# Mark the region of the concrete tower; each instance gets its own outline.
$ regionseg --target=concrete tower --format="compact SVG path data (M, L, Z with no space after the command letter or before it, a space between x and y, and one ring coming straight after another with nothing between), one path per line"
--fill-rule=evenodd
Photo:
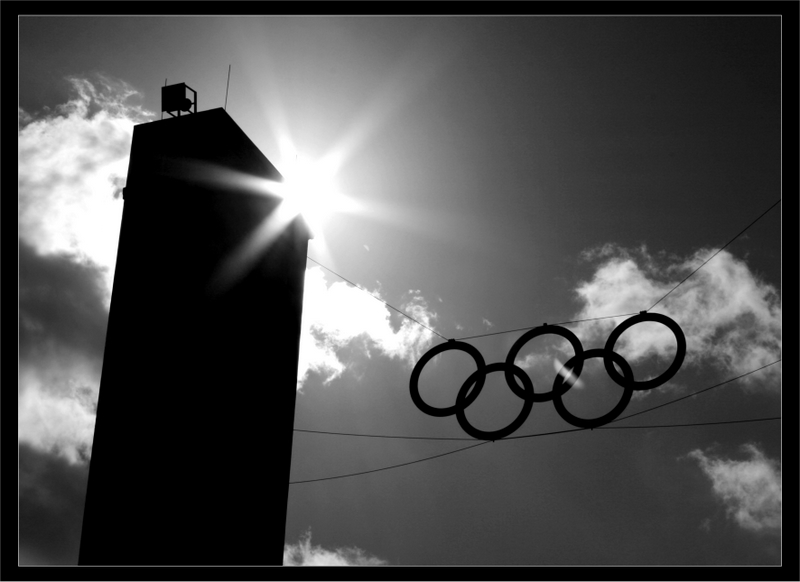
M169 118L136 126L134 130L103 365L79 560L84 565L266 565L282 563L293 426L304 277L309 230L300 216L285 223L267 245L247 246L253 234L274 218L280 199L241 187L231 176L251 176L281 181L276 169L222 108L196 113L182 102L172 110L164 97Z

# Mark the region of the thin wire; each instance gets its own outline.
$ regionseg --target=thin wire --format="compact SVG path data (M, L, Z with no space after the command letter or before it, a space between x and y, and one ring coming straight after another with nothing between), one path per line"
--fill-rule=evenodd
M289 485L338 479L373 473L418 463L471 449L494 441L484 440L475 444L444 453L423 458L408 462L365 471L321 478L289 482ZM643 429L666 428L719 425L781 420L782 417L767 417L769 418L746 419L723 421L696 423L679 424L611 427L606 426L598 427L598 429ZM530 438L575 432L584 432L593 429L585 428L575 428L536 434L506 437L499 440L504 441L517 439ZM382 437L386 438L425 438L423 437ZM350 435L354 436L378 436L376 435ZM341 433L328 433L332 434L343 434Z
M160 119L163 120L163 110L162 108L161 115ZM167 85L167 78L165 78L165 82L164 87L168 86Z
M415 440L427 440L450 441L470 441L483 440L481 439L470 438L464 437L435 437L413 436L391 435L364 434L337 432L302 429L301 429L294 429L295 432L332 435L339 436L346 436L370 438L398 439Z
M653 304L647 311L651 310L664 299L693 275L718 254L728 246L782 201L779 199L723 246L719 249L691 273L681 281L666 294ZM533 329L540 326L530 326L521 328L462 337L456 341L460 341L522 331ZM552 325L563 325L605 319L637 315L637 313L624 314L568 321L551 324Z
M224 109L227 110L227 105L229 86L231 69L231 65L229 63L229 67L228 74L226 87L225 104Z
M313 479L297 481L290 481L289 485L338 479L377 472L410 465L428 460L445 456L470 449L487 444L492 441L482 441L482 442L444 453L419 459L412 461L380 468L366 471L335 476Z
M476 441L487 442L483 439L479 439L463 437L433 437L390 435L360 434L294 429L297 432L342 436L347 436L367 438L399 439L412 440L452 441L456 440L465 441ZM596 427L600 429L628 429L651 428L667 428L731 424L779 420L783 417L769 417L767 418L743 419L684 424L650 425L620 426L616 427L604 426ZM505 437L497 440L507 440L528 438L588 430L593 429L576 428L535 434Z
M367 294L374 299L382 303L412 321L423 327L446 341L447 338L426 325L420 322L401 310L394 307L388 303L377 297L365 289L336 272L308 256L307 259L315 263L343 280L353 286Z
M289 485L345 478L377 472L409 465L445 456L473 448L493 441L484 440L474 445L408 462L365 471L329 477L289 482ZM616 427L602 426L597 429L645 429L721 425L780 420L782 417L769 417L767 418L745 419L696 423L656 425L620 426ZM479 440L475 439L434 437L419 437L388 435L380 435L345 433L299 429L294 430L298 432L360 437L426 440ZM723 382L682 397L642 411L612 421L612 423L639 415L699 394L736 380L775 364L782 360L777 361ZM499 440L513 440L592 430L587 428L574 428L527 435L511 436Z
M782 201L779 199L724 245L662 297L651 306L647 311L651 310L722 251ZM308 259L379 301L404 316L427 329L444 340L448 339L443 335L375 296L368 291L312 258L308 257ZM461 337L455 341L461 341L529 330L541 326L537 325L520 328ZM549 325L564 325L604 319L633 316L639 313L631 313L605 316L560 322Z
M634 313L631 313L598 317L576 320L567 321L549 324L544 324L496 332L463 337L458 339L457 341L461 341L509 333L521 331L525 331L546 325L564 325L589 321L637 315L638 312Z
M290 485L338 479L373 473L418 463L471 449L495 441L483 441L476 444L451 451L400 464L359 472L329 477L289 482ZM597 429L623 429L666 428L719 425L778 420L782 417L766 418L665 425L629 426L611 427L605 425ZM741 375L696 392L612 421L617 422L678 402L734 381L780 362L780 358L776 361ZM752 226L782 201L779 199L674 287L647 310L652 309ZM375 296L351 281L310 257L308 259L392 309L443 339L448 340L444 336L400 310ZM478 440L472 439L437 437L416 437L385 435L364 435L352 433L339 433L298 429L294 429L298 432L377 438L384 438L430 440ZM586 428L576 428L537 434L506 437L502 440L529 438L590 430ZM533 329L538 326L517 329L465 337L458 341ZM630 314L607 316L562 322L551 325L557 325L636 315L636 312Z
M653 425L619 426L615 427L607 426L598 427L598 430L603 429L638 429L661 428L687 427L698 426L720 425L731 424L757 422L766 421L781 420L782 417L769 417L767 418L743 419L735 420L708 422L680 424L658 425Z
M782 417L769 417L767 418L743 419L683 424L642 425L613 427L605 426L596 427L598 430L603 429L633 429L656 428L668 428L698 426L718 425L767 421L780 420ZM517 439L531 438L573 432L580 432L595 429L587 428L577 428L526 435L504 437L501 441Z
M734 241L782 201L779 199L740 232L712 255L691 273L681 281L666 294L653 304L647 311L652 309L699 270L724 249Z
M540 433L525 435L503 437L502 441L536 437L545 436L575 432L579 432L584 431L589 429L581 428L574 428L572 429L565 429L556 431L552 431L544 433Z
M781 358L771 363L736 377L698 391L661 404L611 421L613 423L617 422L660 408L697 395L734 381L759 371L775 364L781 361Z
M782 417L771 417L767 418L743 419L685 424L642 425L613 427L605 426L596 427L598 430L603 429L632 429L655 428L668 428L697 426L720 425L726 424L745 423L778 420ZM574 432L581 432L595 429L589 428L574 428L548 432L506 437L499 440L501 441L539 437Z
M478 441L483 439L461 437L436 437L368 434L325 431L305 429L292 429L296 432L342 436L350 436L354 437L414 440L449 441L460 440ZM752 374L781 361L781 359L741 375L681 397L641 411L611 421L611 423L618 422L697 395ZM588 429L577 428L536 434L507 437L499 440L507 440L572 432ZM760 420L773 420L769 419L738 420L719 423L706 423L709 424L720 424L740 422L752 422ZM681 426L695 426L693 425L657 425L662 427ZM631 427L607 427L610 428L646 428L644 427L633 426Z

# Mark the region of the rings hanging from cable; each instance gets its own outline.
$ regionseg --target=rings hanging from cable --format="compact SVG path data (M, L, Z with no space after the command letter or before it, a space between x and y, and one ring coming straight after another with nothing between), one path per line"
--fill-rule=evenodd
M554 408L564 420L580 428L597 428L614 420L625 410L634 392L650 390L664 384L676 374L682 365L686 352L686 340L683 331L675 321L665 315L642 312L619 324L610 334L604 347L585 350L579 339L569 330L559 326L546 324L525 333L513 344L504 362L487 364L477 348L461 341L451 340L436 346L423 355L413 369L410 380L410 393L412 401L423 412L431 416L444 417L455 415L462 429L472 437L485 440L499 440L512 434L525 422L535 402L553 401ZM622 332L637 324L649 321L663 324L672 331L677 341L677 348L674 360L663 374L651 379L636 381L631 366L624 357L613 350ZM592 358L603 358L604 367L610 378L624 390L622 397L612 411L595 418L581 418L568 411L562 399L582 373L584 361ZM460 350L472 357L478 368L468 377L460 388L454 405L443 408L436 408L424 402L419 392L419 379L424 367L432 358L447 350ZM513 393L523 400L523 407L516 419L504 428L492 431L479 430L470 424L466 417L465 411L478 397L483 388L488 373L503 371L507 384ZM565 338L571 345L575 354L560 369L549 392L535 392L533 384L526 372L514 363L521 348L531 339L545 334L554 334ZM622 370L622 375L616 370L614 363Z

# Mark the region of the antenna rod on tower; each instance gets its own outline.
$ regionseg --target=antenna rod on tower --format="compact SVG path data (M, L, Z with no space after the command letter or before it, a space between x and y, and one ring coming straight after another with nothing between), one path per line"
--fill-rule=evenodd
M231 66L229 63L229 67L228 76L226 88L225 105L224 109L227 110L227 107L228 93L230 78Z

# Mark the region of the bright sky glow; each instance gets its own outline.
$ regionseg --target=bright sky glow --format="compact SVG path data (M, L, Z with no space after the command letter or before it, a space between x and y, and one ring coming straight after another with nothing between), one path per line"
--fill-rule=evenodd
M282 196L289 212L294 215L300 214L305 218L315 236L321 235L325 224L335 213L355 211L359 206L354 201L338 191L335 179L338 164L336 158L329 156L315 162L297 155L296 159L288 164L282 171L284 182L279 186L270 182L270 190Z

